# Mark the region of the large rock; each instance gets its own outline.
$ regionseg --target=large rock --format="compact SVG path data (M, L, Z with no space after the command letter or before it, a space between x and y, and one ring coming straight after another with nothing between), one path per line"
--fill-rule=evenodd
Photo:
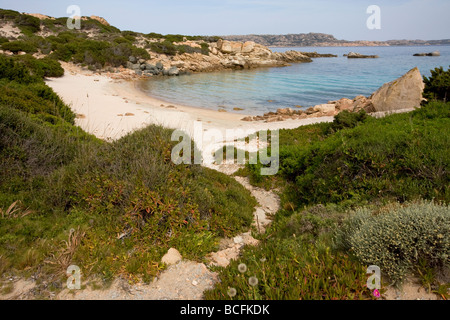
M242 46L241 52L244 53L249 53L253 51L255 47L255 42L251 41L246 41L248 42L245 42Z
M342 98L335 103L336 107L336 111L340 112L345 110L349 111L353 111L354 107L353 104L353 100L346 98Z
M362 110L364 110L367 112L374 112L374 111L371 100L364 96L361 95L354 98L352 106L353 108L353 112L358 112Z
M301 52L292 50L290 50L283 53L276 52L271 55L273 59L279 60L282 61L289 63L302 62L312 62L313 60Z
M178 76L179 74L179 69L176 67L171 67L168 71L168 75L171 76Z
M161 62L157 62L156 64L156 68L161 72L163 71L164 67L163 63Z
M346 56L351 59L352 58L379 58L379 56L377 55L363 55L358 53L352 52L351 52L346 55L343 56Z
M401 77L389 83L386 83L371 96L371 101L375 112L399 110L420 107L424 87L423 79L418 68L416 67Z
M333 104L323 104L315 106L313 108L314 113L315 112L320 113L321 116L334 116L335 114L335 105Z
M104 18L93 15L89 17L91 18L91 19L99 21L100 23L106 26L110 26L110 25Z
M427 53L419 53L412 55L415 56L440 56L440 52L438 51L433 51L435 52Z
M225 40L220 40L217 42L217 46L219 50L223 53L229 54L234 53L234 54L239 53L241 53L243 44L240 42L236 42Z

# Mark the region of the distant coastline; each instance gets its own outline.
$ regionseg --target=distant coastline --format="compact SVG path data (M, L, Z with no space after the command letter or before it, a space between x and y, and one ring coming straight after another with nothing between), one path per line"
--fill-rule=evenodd
M234 35L222 36L222 38L227 40L244 42L248 41L252 41L268 47L347 47L345 46L351 47L398 46L428 46L437 45L441 46L446 45L450 45L450 39L432 40L405 40L370 41L360 40L353 41L345 40L338 40L332 35L320 33L302 33L298 34L274 35L258 35L254 34L246 35Z

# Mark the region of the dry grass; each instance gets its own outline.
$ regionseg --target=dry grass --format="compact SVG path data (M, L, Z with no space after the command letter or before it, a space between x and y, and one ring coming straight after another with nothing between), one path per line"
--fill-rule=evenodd
M21 207L21 203L20 201L16 201L10 205L8 209L4 210L0 207L0 213L2 218L7 218L11 219L22 218L32 213L34 211L27 209L23 209L25 208Z
M75 229L71 229L69 233L68 240L62 242L62 246L58 253L52 255L52 259L44 261L49 264L57 267L56 274L59 275L65 274L68 268L72 264L72 260L77 248L81 243L86 233L79 228Z

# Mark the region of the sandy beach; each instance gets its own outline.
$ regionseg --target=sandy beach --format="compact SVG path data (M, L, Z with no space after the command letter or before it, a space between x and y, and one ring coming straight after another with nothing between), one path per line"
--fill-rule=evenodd
M261 121L257 122L247 122L240 120L248 115L190 107L158 100L149 96L138 88L136 80L123 80L113 79L105 75L96 74L68 64L64 64L65 72L64 77L47 79L46 83L67 103L78 116L75 123L86 131L106 140L116 140L133 131L152 124L161 125L167 128L184 130L191 135L195 121L201 121L204 131L217 129L223 132L228 129L241 129L246 132L256 132L260 130L290 129L313 123L332 121L334 117L326 117L265 123Z

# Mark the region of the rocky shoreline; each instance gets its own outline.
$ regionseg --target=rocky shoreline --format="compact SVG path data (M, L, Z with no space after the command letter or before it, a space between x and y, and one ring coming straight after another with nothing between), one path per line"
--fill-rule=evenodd
M335 101L330 101L326 104L322 104L311 107L305 110L302 109L296 110L292 108L282 108L277 110L277 112L268 112L261 116L250 116L242 118L241 121L255 121L274 122L281 121L322 117L335 116L341 112L346 111L356 113L363 110L369 114L377 115L379 113L407 111L420 106L423 99L422 95L424 88L422 77L418 68L414 68L401 77L389 83L386 83L370 96L366 97L361 95L351 99L345 98ZM302 108L300 105L296 107Z
M139 60L134 57L130 57L127 64L127 68L134 71L138 76L145 76L149 77L162 75L167 76L176 76L184 74L230 70L234 70L251 69L265 67L279 67L288 66L292 63L308 63L313 61L312 58L322 58L337 57L337 55L329 54L320 54L316 52L303 52L291 50L283 53L277 52L272 52L269 48L251 41L243 42L239 42L224 40L220 40L209 44L209 54L195 53L186 53L169 56L162 54L152 54L152 60ZM193 41L186 41L185 44L194 47L198 44Z

